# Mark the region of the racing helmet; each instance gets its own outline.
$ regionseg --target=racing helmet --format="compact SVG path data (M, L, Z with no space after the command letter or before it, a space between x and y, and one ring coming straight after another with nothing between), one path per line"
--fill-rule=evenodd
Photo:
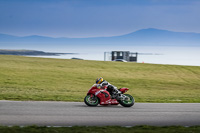
M97 78L96 80L96 84L99 84L103 82L103 78L101 77L102 78Z

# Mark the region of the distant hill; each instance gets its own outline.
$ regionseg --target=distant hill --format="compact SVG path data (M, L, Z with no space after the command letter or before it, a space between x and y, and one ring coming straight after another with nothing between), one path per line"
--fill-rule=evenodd
M50 46L50 45L54 45L56 44L57 46L62 45L73 45L77 46L88 45L92 46L97 45L105 46L110 45L110 46L115 45L140 46L200 46L200 33L179 32L175 32L164 30L150 28L148 29L144 29L133 32L132 33L120 36L106 37L81 38L55 38L43 36L39 36L35 35L31 36L20 37L4 34L0 34L0 46L6 44L10 46L15 45L19 45L23 44L30 45L38 45L40 44Z
M47 52L32 50L6 50L0 49L0 55L22 55L37 56L53 56L63 54L74 54L72 53L57 53Z

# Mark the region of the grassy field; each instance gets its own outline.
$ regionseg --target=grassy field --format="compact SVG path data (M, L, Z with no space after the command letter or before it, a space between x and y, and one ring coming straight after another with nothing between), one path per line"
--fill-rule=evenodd
M75 127L77 126L71 127L39 127L35 126L23 127L4 127L0 126L0 129L1 133L119 133L117 132L124 133L199 133L200 131L200 126L187 127L177 126L163 127L145 126L126 127L113 126L97 127Z
M119 88L122 87L127 87L131 89L127 92L135 97L136 102L200 102L200 67L196 66L188 66L166 65L135 63L94 61L62 59L51 59L28 57L4 55L0 55L0 100L35 100L46 101L50 100L57 101L82 101L90 87L94 84L97 77L103 77L103 78Z

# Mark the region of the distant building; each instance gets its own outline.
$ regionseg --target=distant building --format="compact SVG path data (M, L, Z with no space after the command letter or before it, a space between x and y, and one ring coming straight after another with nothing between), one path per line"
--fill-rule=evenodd
M118 59L124 60L130 62L137 62L137 58L138 54L137 52L135 53L133 53L129 51L112 51L111 53L109 52L105 52L104 54L104 58L105 62L107 60L115 61L113 60L120 60ZM109 57L110 55L111 57L112 58Z

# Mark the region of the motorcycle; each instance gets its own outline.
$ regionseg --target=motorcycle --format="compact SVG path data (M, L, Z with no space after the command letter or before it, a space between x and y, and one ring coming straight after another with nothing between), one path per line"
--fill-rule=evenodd
M107 86L105 86L102 88L98 88L96 84L94 84L89 90L86 97L84 99L85 104L89 106L97 106L98 104L103 105L116 105L120 104L125 107L129 107L133 106L135 102L134 98L131 95L127 94L123 94L129 90L128 88L120 88L118 92L111 92L114 94L110 95L110 93L106 90L107 88Z

